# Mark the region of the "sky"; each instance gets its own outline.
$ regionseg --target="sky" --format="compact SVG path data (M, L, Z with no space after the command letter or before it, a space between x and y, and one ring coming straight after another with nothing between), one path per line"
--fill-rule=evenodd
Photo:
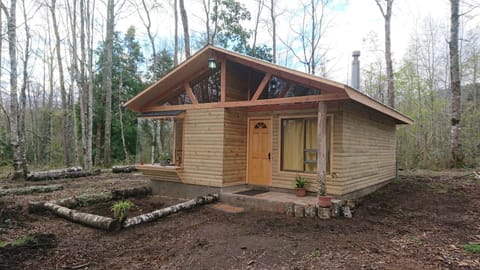
M384 42L384 20L379 9L374 0L332 0L331 6L326 13L330 25L323 39L322 48L328 49L327 57L329 61L327 65L329 78L345 83L349 82L350 71L353 51L357 50L361 51L360 61L362 66L374 61L380 54L383 58ZM392 49L394 61L400 61L407 49L409 41L417 26L424 18L429 17L438 22L447 26L449 21L450 4L448 0L396 0L394 3L391 30ZM154 30L159 37L163 37L161 46L173 46L173 13L170 6L164 6L153 19ZM284 40L293 38L291 14L298 10L298 2L290 0L278 0L277 10L287 10L279 18L278 26L280 38ZM193 34L204 31L204 15L200 0L185 0L191 30ZM245 27L252 27L254 15L257 8L255 0L240 0L250 11L252 15L252 22L245 22ZM377 34L379 51L375 53L368 49L372 46L362 40L373 33ZM132 23L133 15L121 17L117 24L117 30L124 32ZM271 46L271 37L265 25L260 25L259 41ZM282 56L277 63L305 71L302 65L296 64L293 58L286 62ZM141 36L144 30L140 20L137 24L137 32ZM285 55L285 49L279 41L279 56ZM264 9L262 16L263 20L268 20L268 10Z

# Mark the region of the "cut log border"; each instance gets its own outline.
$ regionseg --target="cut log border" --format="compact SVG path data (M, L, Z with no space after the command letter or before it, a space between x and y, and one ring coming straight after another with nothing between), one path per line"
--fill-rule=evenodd
M180 211L213 202L218 200L219 195L217 194L203 196L181 203L128 219L121 225L118 220L112 218L81 212L65 206L76 207L85 205L85 203L110 201L114 198L122 198L136 196L142 196L151 194L151 187L140 187L138 188L132 188L121 190L113 190L109 193L103 193L89 194L52 201L44 202L29 202L29 211L49 210L58 216L62 217L73 222L108 231L117 230L121 228L128 228L142 223L155 221L161 218Z
M161 209L152 212L127 219L124 224L120 224L118 220L111 218L87 213L81 212L58 204L60 203L70 205L77 204L74 197L64 199L55 201L43 202L29 202L29 206L33 209L37 210L49 210L58 216L74 222L92 227L109 231L131 227L142 223L155 221L161 218L180 211L213 202L218 200L218 194L209 195L204 196L200 196L194 199L168 207Z
M127 219L122 225L123 228L126 228L147 222L151 222L174 213L176 213L182 210L189 209L198 206L214 202L214 201L218 200L218 194L214 194L212 195L210 194L205 196L200 196L194 199L168 207L161 209L148 213Z
M31 186L20 188L0 189L0 196L13 195L22 195L36 193L46 193L64 189L62 185L47 185L45 186Z

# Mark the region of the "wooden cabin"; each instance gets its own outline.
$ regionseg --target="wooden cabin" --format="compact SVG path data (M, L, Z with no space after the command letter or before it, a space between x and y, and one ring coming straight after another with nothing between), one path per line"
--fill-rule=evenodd
M298 174L310 180L307 189L316 193L318 168L326 172L326 193L336 197L358 197L374 190L396 177L396 125L413 123L410 118L346 85L212 46L206 46L155 83L125 103L125 107L139 113L138 118L155 119L168 119L173 122L173 139L172 159L169 165L149 164L143 161L136 166L143 174L151 179L153 184L169 184L162 187L179 189L183 186L216 189L240 185L263 186L271 189L290 190L295 188L295 178ZM319 162L318 155L324 158Z

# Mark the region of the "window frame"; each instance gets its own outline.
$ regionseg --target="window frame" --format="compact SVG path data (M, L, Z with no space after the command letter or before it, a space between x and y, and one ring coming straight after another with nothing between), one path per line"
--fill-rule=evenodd
M304 115L284 115L279 117L278 128L279 126L278 135L279 139L278 144L278 172L282 174L289 175L305 175L310 176L318 174L318 170L314 172L302 171L284 170L282 165L283 147L282 142L283 144L283 130L282 121L290 119L302 119L304 120L313 118L318 121L318 114L306 114ZM330 119L330 141L329 145L330 149L330 156L329 154L330 163L327 169L327 176L331 176L333 168L333 154L334 136L333 138L334 132L334 115L330 113L327 113L326 117ZM305 161L304 163L304 169L305 167ZM303 135L306 136L306 133ZM318 159L318 153L317 156Z

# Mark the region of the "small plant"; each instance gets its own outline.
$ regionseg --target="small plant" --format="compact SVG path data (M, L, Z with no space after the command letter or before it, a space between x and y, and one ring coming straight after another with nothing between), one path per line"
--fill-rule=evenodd
M112 210L114 214L114 218L120 221L120 223L122 223L126 220L128 213L128 212L131 208L135 206L135 204L127 200L123 200L123 201L116 202L116 203L112 205L111 210Z
M303 177L299 175L297 175L295 179L296 188L304 188L308 181Z
M471 253L475 253L480 254L480 244L466 244L465 246L464 244L464 249L469 252Z

